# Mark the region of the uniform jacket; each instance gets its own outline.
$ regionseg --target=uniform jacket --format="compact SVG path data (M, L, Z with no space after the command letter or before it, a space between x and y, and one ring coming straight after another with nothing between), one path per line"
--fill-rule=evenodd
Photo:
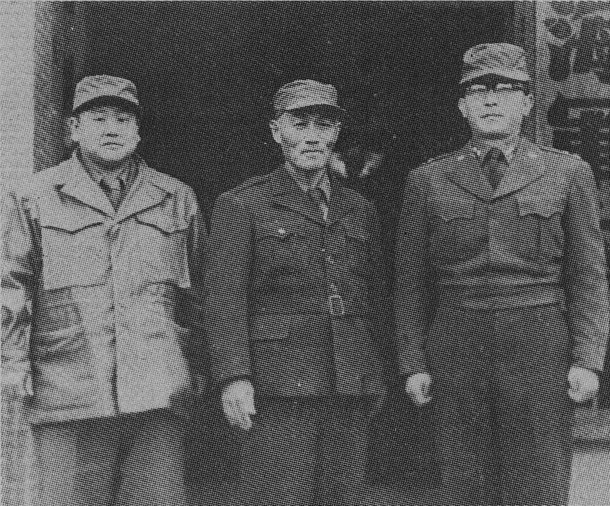
M252 179L241 186L220 196L215 205L212 219L209 268L206 275L206 324L213 376L220 383L243 376L253 378L257 395L301 396L337 393L357 395L382 392L380 348L387 333L387 299L379 246L377 217L373 206L358 194L332 181L328 218L326 223L318 206L301 190L284 167L268 175Z
M175 179L149 168L142 160L138 160L138 175L120 208L115 212L101 188L92 181L74 154L70 160L29 177L4 197L2 252L3 269L2 280L2 373L21 377L32 374L34 395L27 403L31 423L50 422L97 417L169 407L182 411L191 389L192 381L186 356L201 337L202 293L200 286L203 275L205 230L193 190Z
M398 236L395 303L400 369L405 374L425 371L424 342L437 304L449 304L465 308L489 310L558 303L565 304L575 364L596 370L602 369L608 332L608 305L603 242L600 232L596 188L590 167L577 156L537 146L521 138L511 161L510 169L494 192L481 173L480 164L472 150L467 147L423 165L409 174Z

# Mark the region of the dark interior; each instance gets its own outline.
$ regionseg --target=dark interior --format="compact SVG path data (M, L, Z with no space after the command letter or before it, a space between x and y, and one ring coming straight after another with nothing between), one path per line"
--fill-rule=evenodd
M429 158L458 147L468 138L468 130L456 107L462 54L467 48L482 42L513 41L513 2L87 2L79 6L82 15L86 55L67 78L67 90L84 75L105 73L129 78L136 83L144 109L141 152L150 165L193 186L207 218L217 195L254 175L268 173L279 163L279 153L269 133L270 101L275 89L292 80L309 78L332 83L338 88L340 99L350 115L338 147L353 154L350 164L357 166L362 151L382 151L386 157L369 184L354 184L378 204L383 225L389 264L392 256L392 239L401 199L402 182L407 171ZM396 388L389 393L395 401L378 416L373 427L371 451L371 476L385 480L413 477L432 468L432 433L427 411L416 411ZM205 449L206 461L190 467L193 474L232 474L235 445L212 404L204 407L210 428L195 436L191 447Z

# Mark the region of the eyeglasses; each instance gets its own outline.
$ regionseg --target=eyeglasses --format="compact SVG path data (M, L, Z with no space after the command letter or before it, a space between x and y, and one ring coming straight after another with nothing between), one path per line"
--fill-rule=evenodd
M507 97L512 95L512 94L520 91L525 93L526 89L524 85L520 83L504 83L500 82L498 83L493 83L481 84L483 83L472 84L466 87L464 91L464 95L477 99L481 99L485 98L488 92L492 91L499 97Z

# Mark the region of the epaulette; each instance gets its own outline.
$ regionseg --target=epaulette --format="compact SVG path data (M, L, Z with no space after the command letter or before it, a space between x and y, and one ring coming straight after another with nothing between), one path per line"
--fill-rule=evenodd
M447 158L454 154L454 152L447 152L449 153L444 153L435 157L429 159L423 164L428 164Z
M546 146L538 146L542 151L546 151L558 154L570 156L580 160L581 159L583 159L576 153L572 153L564 150L560 150L552 147Z
M230 193L239 193L252 187L260 185L266 182L270 178L271 173L267 174L252 177L247 180L240 185L230 190Z

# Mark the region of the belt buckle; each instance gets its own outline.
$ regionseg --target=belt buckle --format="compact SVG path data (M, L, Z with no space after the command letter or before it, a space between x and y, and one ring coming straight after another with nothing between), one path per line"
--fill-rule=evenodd
M341 296L337 294L335 294L328 297L329 306L330 310L330 314L333 316L344 316L345 312L344 302Z

